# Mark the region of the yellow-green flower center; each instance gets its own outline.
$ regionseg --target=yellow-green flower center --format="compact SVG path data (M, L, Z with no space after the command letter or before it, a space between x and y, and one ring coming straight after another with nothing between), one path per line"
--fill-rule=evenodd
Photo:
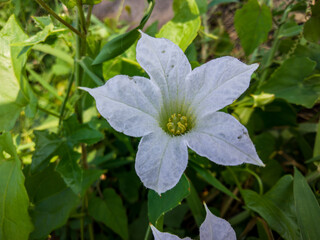
M188 128L188 121L187 117L180 114L179 112L179 114L173 113L169 119L168 118L167 128L170 133L174 135L180 135L186 132Z

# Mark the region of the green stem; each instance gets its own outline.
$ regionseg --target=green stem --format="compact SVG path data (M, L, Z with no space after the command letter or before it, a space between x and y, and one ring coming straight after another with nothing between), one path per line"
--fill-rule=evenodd
M82 38L85 38L85 35L84 35L79 31L75 28L60 17L42 0L35 0L39 5L43 7L46 11L56 19L67 27L72 31Z
M86 22L83 10L83 7L82 0L77 0L78 15L79 17L80 22L80 26L81 30L84 35L85 37L87 32L86 27Z
M237 186L241 193L242 190L242 187L236 175L232 169L231 167L227 167L227 170L230 172L234 179Z
M63 119L64 113L69 97L73 82L74 78L74 74L72 73L69 78L69 81L67 90L66 95L62 104L61 110L60 113L59 121L59 125L60 127Z
M262 195L263 195L263 185L262 181L258 175L256 173L249 169L245 168L246 169L237 169L237 171L244 171L249 173L255 177L258 183L259 187L259 194Z
M88 31L91 21L91 17L92 13L93 5L90 5L88 11L86 19L86 27L87 31Z
M38 104L38 109L46 113L55 117L60 118L60 115L59 114L54 112L42 107L39 105Z
M150 225L148 225L147 230L145 235L144 240L148 240L149 239L150 231L151 228Z

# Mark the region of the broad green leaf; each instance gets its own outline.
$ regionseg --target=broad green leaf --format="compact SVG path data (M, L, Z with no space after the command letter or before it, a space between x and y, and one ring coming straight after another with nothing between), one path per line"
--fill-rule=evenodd
M10 133L3 133L0 137L0 239L3 240L13 240L11 239L27 240L29 236L30 232L32 232L33 228L28 212L29 204L29 199L24 184L25 179L21 169L21 163L18 158Z
M190 209L198 227L200 227L200 226L204 220L206 215L205 210L203 207L203 205L199 196L196 190L191 182L190 183L190 193L188 197L186 198L187 202L188 205Z
M38 26L42 29L43 29L47 26L53 23L51 17L49 16L32 16L33 21L34 20L37 25Z
M32 172L41 171L48 166L50 161L52 157L58 154L58 150L62 143L61 138L56 135L45 130L41 131L34 131L36 146L35 151L32 157L31 170Z
M296 210L297 217L301 232L302 237L301 239L305 240L309 240L318 239L320 235L319 221L320 217L320 209L319 204L317 200L304 177L297 169L295 169L294 176L293 187L294 191L294 198Z
M103 134L99 131L90 127L89 124L80 124L77 119L75 115L73 115L63 122L63 126L65 133L67 137L67 141L74 145L81 143L86 143L89 145L91 145L98 142L99 141L103 138Z
M204 168L200 166L196 163L192 161L189 161L190 166L207 182L222 192L235 199L238 199L234 194L217 179L208 169L204 169Z
M320 3L318 0L313 7L312 5L312 15L310 19L304 24L304 36L307 40L315 43L319 43L320 39L320 27L319 29L320 21Z
M45 239L52 231L66 224L70 214L80 202L78 197L74 194L72 190L66 186L63 180L54 169L55 165L52 164L42 171L34 175L26 176L26 187L31 200L33 204L33 206L30 212L35 226L34 230L30 236L31 240Z
M280 178L274 186L265 194L264 195L265 198L270 200L285 213L285 214L296 222L296 213L294 205L293 188L293 177L290 175L284 175L284 176Z
M141 186L141 182L137 175L134 171L131 171L129 172L126 171L117 176L119 180L119 189L121 193L128 202L133 203L138 201L139 197L139 189Z
M304 57L297 57L295 56L285 61L274 73L273 73L268 81L262 86L262 90L267 93L273 93L278 98L282 98L286 100L291 103L298 104L302 105L310 109L314 104L318 97L317 93L310 84L306 84L304 80L307 77L311 75L315 68L316 63L308 58Z
M102 170L92 169L82 169L78 164L78 160L79 162L81 156L79 153L75 152L65 143L59 148L59 153L60 159L59 163L56 168L56 171L59 172L61 176L64 180L67 185L72 189L74 193L78 194L83 195L87 189L91 186L91 184L99 178L103 172Z
M264 4L260 5L257 0L249 0L242 8L237 10L235 16L234 20L235 28L239 36L241 44L246 54L246 55L250 55L259 45L267 40L268 34L272 27L272 17L271 12L268 6Z
M208 5L207 0L196 0L197 5L199 10L200 15L204 14L208 11L207 10Z
M190 193L190 185L188 180L185 175L183 175L177 185L172 189L164 193L159 196L155 191L151 190L149 190L148 197L148 211L149 221L154 225L156 225L157 220L163 215L167 212L171 210L175 207L179 205L183 199L187 197Z
M299 239L299 234L297 224L291 218L286 215L286 213L275 204L274 205L273 201L251 190L242 190L241 193L244 199L246 206L253 211L257 212L267 222L271 228L277 232L285 239Z
M1 78L0 79L0 131L12 129L22 109L27 106L26 111L27 115L31 117L35 114L37 102L35 97L25 77L24 68L27 58L27 52L21 53L23 47L9 46L14 43L26 40L28 37L23 31L13 15L11 16L4 27L0 31L0 74Z
M304 45L298 45L293 55L303 57L307 57L311 59L312 61L316 61L317 63L316 69L320 71L320 45L309 42L308 44Z
M88 213L97 221L103 222L106 226L113 230L116 233L121 236L121 238L125 240L129 238L128 233L128 222L126 212L126 210L123 205L121 199L112 188L106 188L103 192L103 199L96 197L92 197L89 201Z
M118 56L124 52L137 40L140 35L140 34L138 30L143 28L145 24L149 18L153 10L155 4L154 0L148 1L149 3L149 7L147 12L142 19L139 25L139 26L128 32L120 35L107 42L103 47L98 55L95 59L92 64L96 65L114 58Z
M174 16L173 19L166 23L160 30L156 37L161 38L166 38L170 40L174 43L178 45L184 52L189 45L190 45L197 35L199 28L200 30L201 20L199 14L199 10L197 4L195 0L174 0L173 3Z

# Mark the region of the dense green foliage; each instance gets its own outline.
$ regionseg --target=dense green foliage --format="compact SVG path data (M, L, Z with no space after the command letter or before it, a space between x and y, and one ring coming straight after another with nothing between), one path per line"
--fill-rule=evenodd
M320 109L320 2L300 0L285 1L267 0L173 0L174 17L159 29L157 23L151 23L149 19L158 0L147 0L144 16L139 24L128 29L129 24L108 19L101 21L91 14L92 6L102 1L96 0L49 1L37 0L0 0L0 228L0 240L47 239L130 239L134 240L151 239L149 222L161 230L176 234L181 237L190 236L195 238L199 235L198 226L204 221L205 213L202 202L206 203L214 214L228 220L236 232L238 239L320 239L320 193L320 125L319 121ZM112 129L106 120L99 115L92 97L80 90L78 86L99 87L115 75L148 76L136 61L135 47L142 28L151 36L168 38L179 46L185 52L193 68L220 56L232 55L249 64L260 63L259 68L253 75L249 89L237 100L222 111L230 113L246 126L260 157L265 164L264 168L248 165L230 167L220 166L189 151L189 163L185 173L176 187L161 195L143 186L135 171L134 162L139 139L128 137Z

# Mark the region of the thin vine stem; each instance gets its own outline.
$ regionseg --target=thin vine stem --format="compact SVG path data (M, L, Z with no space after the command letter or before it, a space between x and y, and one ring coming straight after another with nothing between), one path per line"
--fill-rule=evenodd
M67 22L64 20L57 14L42 0L35 0L39 5L43 7L46 11L56 19L67 27L76 34L82 38L85 38L85 35L84 35L79 31Z
M59 122L59 126L61 126L61 125L63 118L65 110L69 97L73 82L74 78L74 73L72 73L69 78L69 81L67 89L66 95L62 104L62 106L60 112Z

